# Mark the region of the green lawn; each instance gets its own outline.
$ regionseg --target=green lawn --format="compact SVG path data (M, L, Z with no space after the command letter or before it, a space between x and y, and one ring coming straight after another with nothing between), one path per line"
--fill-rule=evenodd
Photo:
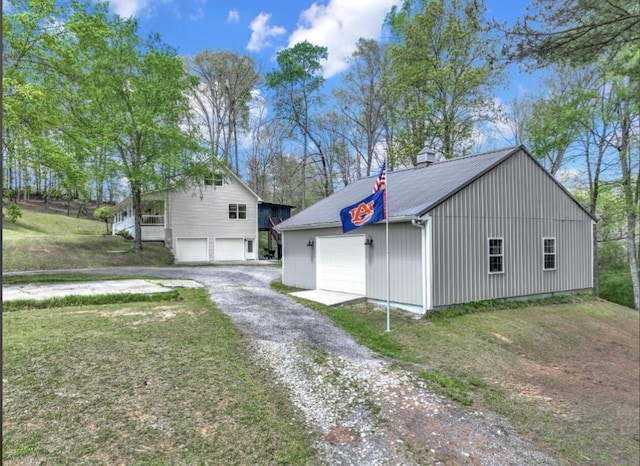
M133 241L127 241L119 236L105 235L105 223L56 214L50 214L33 211L25 208L22 216L15 224L5 220L3 224L3 271L49 270L58 269L93 268L116 266L158 266L173 264L173 255L164 245L155 243L145 243L142 252L133 253Z
M305 430L282 388L275 384L269 371L251 362L246 342L230 322L208 298L205 290L180 290L180 298L157 302L126 303L5 312L3 318L3 464L185 464L249 464L263 465L286 464L315 464L314 454Z
M182 290L178 299L168 296L166 301L104 304L10 311L3 314L3 463L8 464L309 464L315 463L308 436L282 390L274 384L268 371L250 362L245 341L202 290ZM519 303L461 307L420 319L394 310L389 333L386 329L386 312L368 305L331 308L308 302L303 303L324 313L361 343L417 372L433 390L440 391L470 410L492 410L507 417L522 434L565 464L639 465L640 371L640 326L637 312L590 296L528 304ZM26 211L16 224L3 223L3 269L18 270L99 267L111 265L162 265L172 263L171 253L161 245L146 245L143 254L131 253L132 244L119 237L103 236L104 223ZM283 292L291 290L274 283Z
M415 319L411 314L393 311L391 319L391 332L386 332L386 311L369 305L346 306L332 308L301 300L306 305L322 312L355 337L358 342L380 353L396 359L421 376L432 389L441 392L470 410L491 410L507 417L522 434L532 439L537 446L567 464L640 465L638 442L640 435L640 325L638 312L606 301L586 296L543 301L529 305L525 303L498 303L478 307L468 306L433 314L430 318ZM273 286L283 292L292 290L275 281Z

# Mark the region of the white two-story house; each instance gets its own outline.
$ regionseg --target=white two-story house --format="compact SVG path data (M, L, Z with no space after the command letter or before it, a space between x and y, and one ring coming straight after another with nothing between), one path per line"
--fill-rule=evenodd
M172 250L177 263L182 263L251 260L258 258L258 204L262 202L259 196L254 192L236 175L230 172L225 176L211 176L202 183L148 193L143 196L142 207L142 241L164 241L165 245ZM113 235L123 230L134 236L134 213L130 196L114 207Z

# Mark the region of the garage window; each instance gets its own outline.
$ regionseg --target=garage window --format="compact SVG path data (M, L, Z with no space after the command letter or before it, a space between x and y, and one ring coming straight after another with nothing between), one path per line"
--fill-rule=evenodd
M488 270L489 274L504 273L504 253L503 238L488 238L488 263L489 265Z
M229 204L229 219L246 219L246 204Z
M556 238L543 238L543 270L548 271L552 270L556 270Z

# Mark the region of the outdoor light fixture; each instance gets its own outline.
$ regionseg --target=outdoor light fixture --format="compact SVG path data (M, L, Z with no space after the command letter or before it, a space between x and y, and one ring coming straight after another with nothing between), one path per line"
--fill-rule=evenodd
M307 242L306 246L311 247L315 246L314 245L314 241L313 239L309 239L308 244Z
M372 246L373 244L373 238L371 236L367 236L364 244L368 246Z

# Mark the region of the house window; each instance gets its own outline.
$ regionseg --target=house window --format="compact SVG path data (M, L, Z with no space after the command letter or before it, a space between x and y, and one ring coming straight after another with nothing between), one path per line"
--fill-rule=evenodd
M249 253L253 253L253 240L248 240L247 243L247 252Z
M502 273L504 272L504 247L502 238L488 238L488 263L489 265L488 270L489 274Z
M229 219L246 219L246 204L229 204Z
M213 172L210 172L205 176L204 181L205 185L210 186L222 186L223 182L223 178L221 174Z
M543 238L543 270L556 270L556 238Z

